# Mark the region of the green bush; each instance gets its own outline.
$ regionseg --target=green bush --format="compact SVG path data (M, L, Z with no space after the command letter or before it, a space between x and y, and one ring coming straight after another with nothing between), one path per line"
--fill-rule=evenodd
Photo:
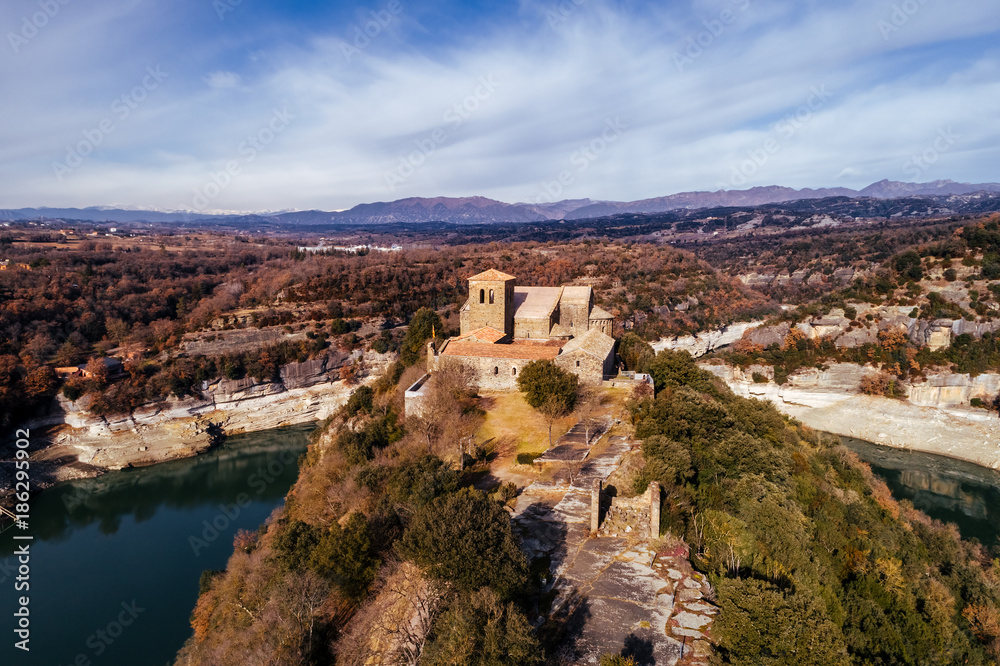
M309 567L332 582L349 598L358 599L366 592L378 571L379 561L374 557L368 531L368 524L364 515L358 512L352 513L343 529L338 522L333 522L328 531L322 533L310 554L307 563Z
M631 371L642 372L646 372L650 362L655 358L655 352L649 344L633 332L629 331L623 335L618 344L618 354L624 362L627 369Z
M471 593L461 595L435 623L432 638L421 656L420 663L430 666L450 666L458 664L474 666L540 666L543 662L543 651L524 614L511 602L504 603L489 587Z
M471 488L466 488L458 492L437 498L416 514L397 545L400 555L420 566L428 575L451 583L459 590L469 592L488 586L502 599L508 599L518 594L527 582L527 567L524 557L512 533L509 516L500 504L487 498L483 493Z
M532 361L526 365L517 378L517 386L525 395L525 400L532 408L539 409L545 408L554 402L553 411L560 413L566 413L572 410L575 404L578 385L578 378L575 374L568 372L557 366L552 361Z

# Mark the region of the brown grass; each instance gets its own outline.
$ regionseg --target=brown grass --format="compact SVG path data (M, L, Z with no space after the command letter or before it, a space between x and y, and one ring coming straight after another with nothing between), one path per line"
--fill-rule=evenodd
M547 425L544 418L527 404L520 393L496 393L485 395L483 407L487 412L485 421L476 434L476 442L494 441L513 444L513 455L519 453L543 453L548 447L548 434ZM553 443L573 426L577 420L573 415L556 420L552 430Z

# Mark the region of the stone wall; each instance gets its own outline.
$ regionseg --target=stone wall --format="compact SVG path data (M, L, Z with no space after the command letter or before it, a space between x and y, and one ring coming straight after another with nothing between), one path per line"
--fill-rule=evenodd
M405 390L404 395L404 417L417 416L421 416L428 398L430 389L429 384L430 374L425 374L416 382Z
M514 305L514 281L510 280L506 282L492 281L469 281L470 290L468 304L468 310L464 310L460 315L461 335L485 327L490 327L500 331L509 333L513 327Z
M660 486L654 481L642 495L628 498L620 497L606 497L599 481L595 481L591 493L591 533L595 535L618 537L627 536L642 539L650 538L655 539L659 538L660 501Z
M613 337L613 319L591 319L588 323L588 330L593 329L599 330L610 337Z
M603 362L581 349L559 355L554 361L556 365L567 371L577 374L581 382L593 385L601 383L605 376L612 376L614 372L614 363L612 358L605 359Z
M575 336L581 335L589 330L589 316L590 308L589 304L575 304L561 303L558 309L558 323Z
M517 359L478 357L438 356L436 365L440 368L465 366L474 372L478 389L488 391L517 391L516 377L531 360Z
M524 339L548 339L554 322L553 312L546 317L535 317L531 318L523 317L515 319L514 326L514 337Z

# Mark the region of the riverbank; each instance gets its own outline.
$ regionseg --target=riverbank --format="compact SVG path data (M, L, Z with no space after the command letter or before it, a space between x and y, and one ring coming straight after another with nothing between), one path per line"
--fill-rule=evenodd
M780 411L815 429L895 448L936 454L962 460L993 469L1000 469L1000 417L985 410L954 404L951 394L962 394L995 383L995 376L941 375L928 383L943 386L923 385L911 387L911 397L900 400L864 395L857 392L857 385L867 370L863 367L837 363L825 371L810 370L800 375L792 375L782 387L771 381L755 383L749 370L745 372L727 365L703 363L700 366L719 377L738 395L769 400ZM927 398L930 392L940 397L932 402Z
M339 366L326 357L282 366L280 380L273 382L257 382L250 378L235 380L221 379L202 387L202 397L172 398L157 404L140 407L131 416L101 417L87 411L89 399L70 401L60 395L52 414L22 425L31 432L33 489L42 490L64 481L98 476L106 471L151 465L194 456L209 450L221 436L262 431L324 420L345 403L356 386L340 379ZM375 380L394 359L394 355L369 352L362 359L368 372L366 381ZM0 465L0 499L11 492L13 465Z

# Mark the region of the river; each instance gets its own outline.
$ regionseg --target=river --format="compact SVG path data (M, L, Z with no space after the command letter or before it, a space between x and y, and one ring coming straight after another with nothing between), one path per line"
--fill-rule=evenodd
M873 472L886 481L895 498L911 500L915 507L933 518L956 525L963 537L977 539L986 546L1000 546L1000 472L967 462L933 454L907 451L878 445L841 435L840 440L871 466Z
M30 533L34 538L30 546L30 592L15 592L14 528L0 536L0 664L123 666L168 665L191 632L188 620L198 596L199 578L203 570L225 568L237 529L255 530L280 503L298 475L298 457L305 451L313 424L233 436L218 448L198 457L112 473L97 478L65 483L38 494L30 505ZM30 594L30 655L14 648L15 597Z

